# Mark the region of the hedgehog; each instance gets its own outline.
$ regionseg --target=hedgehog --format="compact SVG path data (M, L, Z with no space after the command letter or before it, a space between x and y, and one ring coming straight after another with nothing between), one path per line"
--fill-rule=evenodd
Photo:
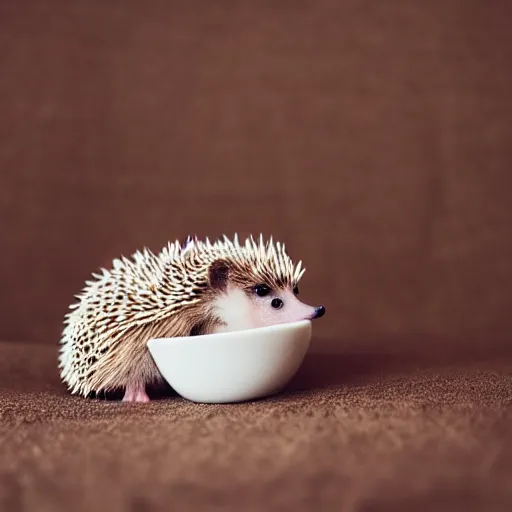
M60 342L59 361L60 376L70 393L85 397L92 397L111 392L124 392L122 402L149 402L148 389L165 383L146 346L151 338L189 336L256 328L281 323L318 318L325 314L324 306L313 307L300 301L298 284L305 271L300 260L295 266L288 254L283 243L273 241L272 237L265 243L261 235L258 242L251 236L241 244L236 234L232 240L225 236L213 242L189 236L185 241L169 243L157 254L146 248L133 254L131 258L122 257L113 261L111 269L94 273L65 315L64 326Z

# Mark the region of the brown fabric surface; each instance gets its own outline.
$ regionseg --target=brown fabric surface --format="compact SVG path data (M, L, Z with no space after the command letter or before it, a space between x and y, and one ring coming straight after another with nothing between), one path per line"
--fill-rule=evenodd
M449 339L480 346L511 339L510 290L512 286L511 189L512 59L511 2L483 2L479 0L388 1L322 0L315 2L152 1L50 0L43 2L6 0L0 2L0 235L0 301L3 339L57 342L65 309L93 270L144 245L157 249L171 239L195 230L200 236L235 232L272 234L286 241L293 255L306 261L303 298L326 305L329 313L316 329L323 339L427 336L435 347Z
M503 360L429 365L395 360L392 365L365 364L365 356L349 366L337 356L311 356L287 392L267 400L235 405L199 405L172 395L141 406L69 397L59 384L55 371L55 349L45 344L1 343L0 348L0 510L14 512L21 510L44 512L108 510L115 511L314 511L503 511L512 510L512 364ZM304 379L304 371L323 376L319 381Z

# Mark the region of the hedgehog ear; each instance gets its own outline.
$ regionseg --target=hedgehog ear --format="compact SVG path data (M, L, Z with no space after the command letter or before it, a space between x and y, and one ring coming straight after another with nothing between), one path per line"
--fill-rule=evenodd
M227 286L229 274L229 268L227 262L221 259L215 261L210 265L208 273L209 282L211 287L216 290L225 290Z

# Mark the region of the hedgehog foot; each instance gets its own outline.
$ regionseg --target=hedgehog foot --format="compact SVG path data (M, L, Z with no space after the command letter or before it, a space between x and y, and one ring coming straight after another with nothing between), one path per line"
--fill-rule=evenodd
M123 402L142 403L146 403L150 401L150 399L146 393L144 386L138 385L127 385L123 399Z

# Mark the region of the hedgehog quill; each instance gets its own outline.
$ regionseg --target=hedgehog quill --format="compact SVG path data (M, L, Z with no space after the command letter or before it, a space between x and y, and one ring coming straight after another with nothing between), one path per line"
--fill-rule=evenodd
M59 366L61 377L71 393L83 396L118 390L124 391L124 402L148 402L147 389L164 381L145 344L152 338L188 336L248 329L301 320L318 318L324 315L326 308L306 305L298 299L298 284L305 271L300 261L295 265L287 253L283 243L249 237L242 245L235 234L233 241L226 237L213 242L190 237L182 244L178 241L169 244L156 254L147 249L135 253L131 259L124 257L114 260L112 268L93 275L93 280L88 281L65 317L59 356Z

